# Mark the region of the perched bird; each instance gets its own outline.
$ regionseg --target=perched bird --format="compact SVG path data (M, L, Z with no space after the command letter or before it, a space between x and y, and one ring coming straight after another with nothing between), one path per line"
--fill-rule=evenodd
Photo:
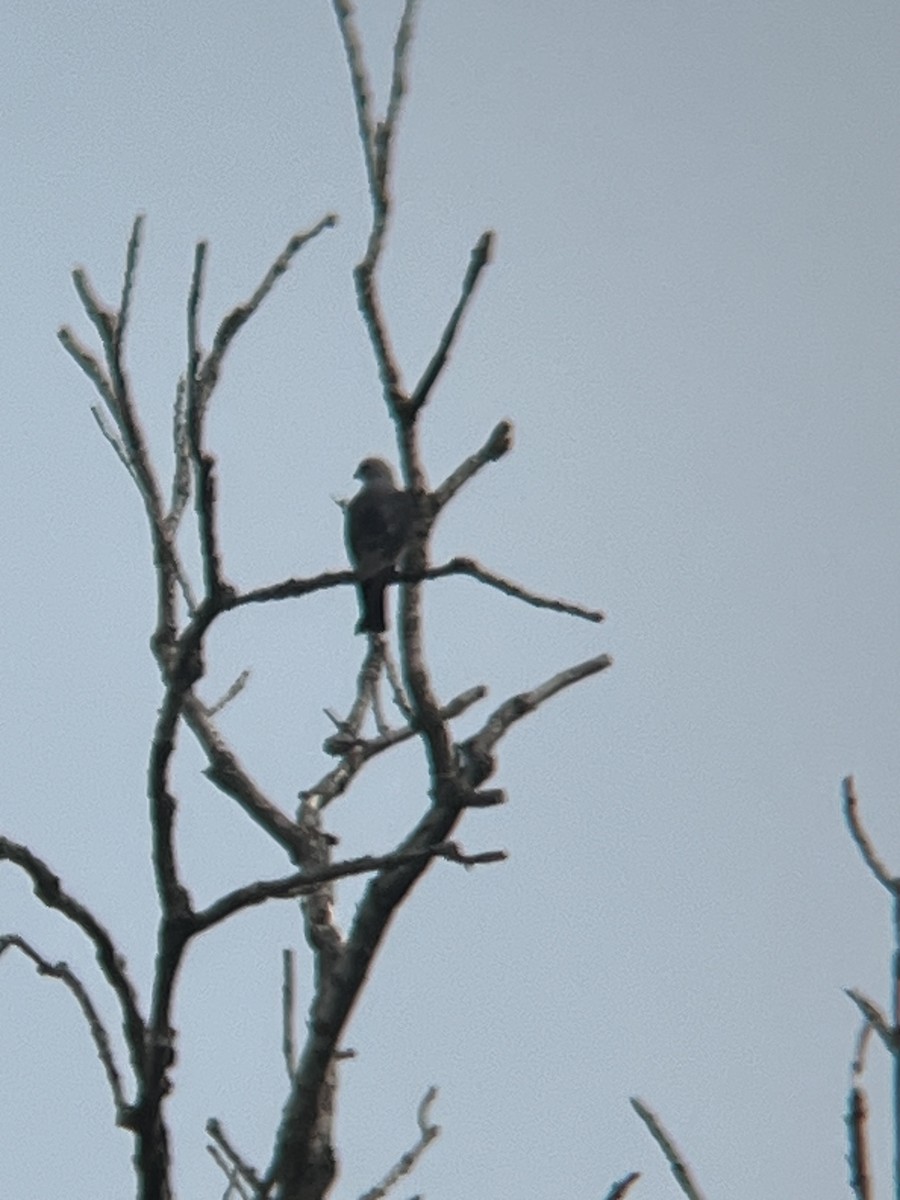
M370 457L363 460L353 476L361 481L361 488L346 507L345 539L349 557L357 573L360 611L356 632L379 633L386 630L385 607L385 592L412 532L414 510L413 497L404 490L397 488L390 465L382 459Z

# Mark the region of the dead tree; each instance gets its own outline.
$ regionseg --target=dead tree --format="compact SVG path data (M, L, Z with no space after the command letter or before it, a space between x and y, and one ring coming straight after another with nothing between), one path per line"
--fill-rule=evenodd
M540 595L465 557L434 565L430 551L431 532L441 512L479 471L511 450L513 429L505 419L438 487L429 488L419 440L421 421L491 254L492 233L477 238L458 297L422 377L411 387L404 383L379 293L378 270L392 211L391 168L396 128L407 85L406 67L416 0L407 0L397 34L385 117L379 120L349 0L333 0L348 64L372 211L367 247L354 273L359 309L371 341L388 414L395 428L401 470L416 507L415 532L399 584L398 664L382 635L370 635L359 676L356 704L324 744L334 765L299 792L299 806L291 813L266 794L217 726L217 713L241 691L242 677L213 705L200 698L209 630L242 606L297 602L314 592L355 584L351 570L333 571L240 590L229 582L217 518L218 465L207 436L207 419L228 348L305 246L336 223L330 214L290 238L251 296L223 316L208 350L200 342L206 243L197 245L187 299L187 361L174 404L174 469L166 484L151 457L130 381L126 350L142 237L142 217L136 218L127 247L121 296L113 306L102 301L84 269L73 271L74 286L100 345L97 352L65 326L58 337L99 394L91 413L130 477L146 512L155 568L156 618L151 644L161 678L161 700L149 747L148 786L153 864L160 908L151 935L157 948L149 1007L144 1009L114 936L33 849L0 836L0 858L28 875L40 902L63 916L91 946L120 1013L128 1062L118 1062L110 1035L84 981L63 963L53 963L23 936L9 932L0 939L0 953L14 949L68 989L84 1015L112 1094L117 1124L132 1134L139 1200L168 1200L175 1195L165 1101L174 1088L178 1033L173 1023L173 1002L186 950L194 939L249 907L274 899L299 901L316 984L303 1045L294 1049L292 955L286 958L284 1044L290 1083L268 1164L250 1164L213 1117L208 1124L211 1152L227 1176L226 1195L275 1200L311 1200L326 1195L338 1170L332 1125L342 1037L392 916L436 857L469 866L503 859L501 850L466 854L453 837L467 809L503 803L503 789L486 786L495 771L497 747L509 728L558 692L609 667L604 653L578 663L502 702L470 737L457 741L452 721L485 697L480 683L449 700L437 696L423 651L426 582L464 573L516 600L597 623L600 611ZM206 757L205 775L285 853L284 875L254 880L199 908L179 867L175 822L180 800L172 778L177 744L188 730ZM335 858L335 840L325 824L326 809L346 792L369 760L412 738L419 740L430 778L419 820L393 850L350 860ZM409 1170L438 1131L428 1116L434 1093L428 1092L419 1110L420 1138L369 1194L380 1197ZM334 888L338 879L364 873L371 877L345 934L334 919ZM191 505L200 550L201 578L192 579L182 551ZM379 682L388 678L399 717L390 725L379 703ZM377 733L364 736L364 718L373 711Z

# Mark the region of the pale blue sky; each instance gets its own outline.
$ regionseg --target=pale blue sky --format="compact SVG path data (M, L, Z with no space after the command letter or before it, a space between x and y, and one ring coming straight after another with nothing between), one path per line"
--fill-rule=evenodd
M429 476L436 482L507 416L516 421L516 452L480 476L441 521L438 554L466 552L536 588L604 607L610 620L598 628L522 607L465 579L428 588L428 636L441 695L485 681L494 703L577 659L609 650L615 669L557 699L506 739L498 780L510 793L506 809L470 814L460 832L467 849L507 848L509 863L471 873L436 865L398 918L347 1039L359 1056L342 1070L339 1197L370 1187L414 1138L414 1106L432 1082L443 1132L402 1194L596 1197L632 1168L646 1173L635 1197L676 1196L662 1159L626 1102L635 1093L659 1111L711 1197L820 1199L847 1195L843 1117L856 1017L841 988L856 985L887 1003L888 907L841 826L839 780L855 771L867 821L888 863L899 870L900 416L900 16L892 3L592 2L552 4L425 0L412 52L412 94L399 131L395 216L382 287L407 380L427 362L479 233L497 229L497 253L425 423ZM115 931L144 990L152 958L154 895L148 858L144 770L159 684L147 645L154 617L148 542L137 495L89 416L90 388L54 340L65 321L89 338L68 274L77 262L114 298L133 215L148 214L129 355L135 387L155 449L165 455L176 379L184 364L184 305L195 239L211 241L205 331L251 290L291 233L336 210L341 223L309 247L232 349L210 427L220 460L226 573L243 587L343 564L339 510L358 460L394 448L351 282L369 214L343 55L327 0L9 3L0 24L0 271L5 282L0 387L6 418L0 449L2 833L30 843ZM180 1195L220 1196L224 1184L204 1150L204 1121L217 1115L249 1159L265 1165L284 1090L279 1021L280 949L301 937L296 911L289 904L248 914L196 946L182 980L179 1088L171 1106ZM131 1193L129 1138L115 1129L103 1075L70 997L14 959L0 962L0 1194L116 1200ZM363 645L352 636L354 597L348 589L222 621L211 640L209 699L249 666L253 683L222 721L254 775L284 807L323 772L324 707L347 707ZM185 739L179 766L181 859L198 900L285 866L281 855L198 775L202 759ZM345 854L389 849L422 809L424 774L415 749L375 765L333 815ZM114 1012L81 942L7 868L0 873L0 923L82 970L111 1022ZM364 0L360 17L381 98L399 3ZM871 1080L880 1187L887 1192L887 1074L875 1052Z

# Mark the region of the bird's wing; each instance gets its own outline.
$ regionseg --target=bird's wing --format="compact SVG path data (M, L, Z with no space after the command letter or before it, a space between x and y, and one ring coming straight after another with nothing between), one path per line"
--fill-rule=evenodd
M345 531L348 552L361 578L369 578L382 572L395 564L410 534L413 516L412 499L408 493L398 489L382 490L363 488L351 501L347 508Z

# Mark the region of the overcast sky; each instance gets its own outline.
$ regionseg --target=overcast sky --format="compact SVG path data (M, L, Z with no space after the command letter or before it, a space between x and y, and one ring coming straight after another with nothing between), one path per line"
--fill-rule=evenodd
M677 1195L661 1156L627 1103L636 1093L662 1116L710 1198L847 1196L843 1117L857 1017L842 988L856 985L887 1005L890 948L888 899L864 869L841 821L840 778L855 772L866 822L889 867L900 872L900 553L900 15L891 3L610 0L552 4L425 0L412 51L411 92L400 130L383 300L408 382L430 358L477 237L495 228L498 250L424 423L427 470L436 484L506 416L516 423L516 451L480 475L441 519L435 556L466 553L536 589L606 609L600 627L532 609L461 578L427 587L427 640L440 696L486 682L493 704L594 653L613 653L615 668L556 698L505 740L497 780L510 794L506 808L468 814L459 835L468 850L507 849L509 862L471 872L436 864L396 920L346 1039L358 1056L341 1068L338 1197L357 1197L415 1140L415 1105L432 1082L442 1089L433 1115L444 1130L401 1195L597 1198L630 1169L645 1173L634 1197ZM69 277L79 263L112 302L134 214L147 214L129 354L134 387L158 462L168 464L172 397L185 360L185 301L196 239L211 243L203 334L251 291L291 234L334 210L340 223L308 246L231 350L209 428L219 461L225 573L241 588L344 565L339 498L365 454L397 454L352 285L370 217L345 62L327 0L43 1L6 4L0 28L0 389L5 417L0 449L1 834L29 843L114 932L146 997L154 948L155 895L149 858L145 768L160 684L148 646L154 615L150 546L137 494L91 418L92 389L55 341L62 322L91 340ZM287 1086L280 1056L280 950L303 942L295 906L261 908L204 937L188 957L176 1013L182 1033L172 1117L179 1195L219 1197L225 1184L205 1150L204 1122L217 1116L248 1159L264 1167ZM129 1136L115 1128L104 1076L70 995L9 955L0 962L0 1194L118 1200L132 1193ZM255 778L284 809L325 771L326 708L347 709L362 653L352 591L343 589L222 620L210 639L208 701L248 667L252 681L221 722ZM185 736L178 766L180 861L197 902L287 867L283 855L199 774L204 760ZM426 780L418 748L375 764L329 815L344 855L390 850L424 808ZM116 1013L78 933L42 910L17 872L0 870L0 926L80 969L112 1027ZM399 3L361 0L360 24L382 104ZM875 1046L869 1076L879 1194L889 1191L888 1073ZM341 890L345 920L363 884ZM458 724L461 737L489 710L486 704Z

